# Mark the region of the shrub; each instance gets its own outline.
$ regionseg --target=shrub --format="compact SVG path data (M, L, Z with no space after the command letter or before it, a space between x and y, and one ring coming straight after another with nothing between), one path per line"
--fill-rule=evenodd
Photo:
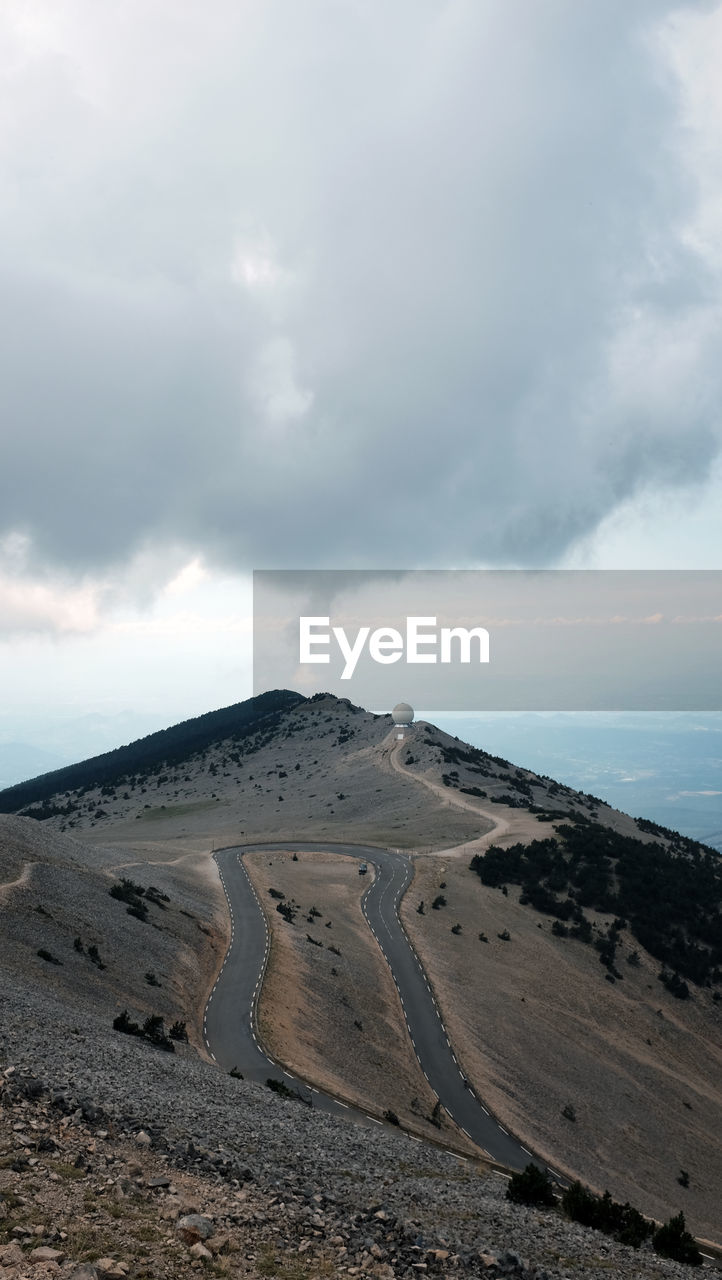
M586 1226L593 1227L596 1223L596 1208L598 1197L584 1187L579 1181L575 1181L563 1191L561 1203L562 1208L569 1218Z
M47 962L57 966L63 964L60 960L53 956L47 949L42 948L37 951L37 955L42 959Z
M268 1077L266 1081L267 1086L274 1092L280 1096L297 1101L302 1102L307 1105L311 1106L312 1102L311 1098L305 1098L298 1090L289 1088L284 1081Z
M462 926L457 922L451 929L452 934L457 935L461 934L462 930Z
M174 1052L174 1047L171 1040L165 1031L164 1025L164 1021L161 1015L149 1015L144 1022L141 1035L150 1042L158 1047L170 1052Z
M664 968L658 975L659 979L670 993L680 999L688 999L690 995L689 989L687 983L683 981L677 972L671 973Z
M131 1021L127 1009L114 1019L113 1028L120 1032L142 1038L157 1047L169 1052L174 1052L174 1046L172 1040L166 1035L162 1015L149 1015L146 1019L142 1028L135 1022Z
M447 905L447 901L443 894L437 895L432 904L432 909L437 910Z
M181 1020L178 1020L173 1023L169 1031L169 1035L172 1040L188 1042L188 1036L186 1022Z
M497 934L499 939L505 941L511 941L511 936L508 930L506 929L501 932Z
M672 1217L653 1234L652 1243L654 1250L661 1255L686 1264L697 1266L702 1265L702 1256L697 1247L693 1237L686 1229L684 1214L680 1211L676 1217Z
M87 954L92 963L101 970L106 967L101 960L98 948L96 944L91 944L88 948Z
M141 1030L138 1024L134 1022L130 1019L127 1008L113 1020L113 1028L118 1031L126 1034L138 1036L141 1035Z
M607 1190L601 1198L585 1188L577 1181L564 1191L562 1198L562 1209L573 1220L611 1236L621 1243L637 1248L647 1239L654 1229L653 1225L628 1203L622 1204L615 1202Z
M74 943L73 943L75 951L79 953L84 953L84 946L80 935L74 939Z
M109 891L110 896L118 900L133 904L135 900L144 896L145 890L143 886L139 884L135 884L132 880L125 878L121 878L120 882L114 884Z
M145 981L150 985L154 987L160 987L160 983L154 971L146 971L145 976Z
M397 1115L392 1109L386 1109L383 1114L384 1118L388 1123L396 1126L400 1125L399 1117Z
M164 910L166 909L165 904L170 903L170 898L168 894L163 893L154 886L149 886L145 891L145 897L154 904Z
M530 1162L522 1172L515 1173L511 1178L506 1193L506 1199L514 1203L532 1205L551 1206L555 1204L555 1198L552 1184L545 1170L541 1170L534 1164Z

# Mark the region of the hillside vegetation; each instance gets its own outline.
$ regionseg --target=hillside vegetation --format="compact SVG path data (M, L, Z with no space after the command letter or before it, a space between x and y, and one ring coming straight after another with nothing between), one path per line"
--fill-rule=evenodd
M558 824L557 836L505 849L493 846L482 856L474 856L471 865L486 886L498 887L506 883L522 885L521 901L561 923L556 933L592 942L592 926L583 908L616 916L604 939L597 939L600 958L615 981L623 977L615 963L619 932L627 926L640 945L665 966L665 983L682 998L689 997L689 989L679 975L702 987L722 987L722 861L718 854L669 831L666 846L657 840L650 843L624 835L579 816L574 824Z

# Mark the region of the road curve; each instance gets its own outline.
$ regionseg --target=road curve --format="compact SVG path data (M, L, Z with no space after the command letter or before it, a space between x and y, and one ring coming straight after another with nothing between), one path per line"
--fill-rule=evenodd
M256 1019L257 1003L267 963L269 940L265 917L243 863L243 853L278 850L337 853L373 864L376 874L362 898L363 913L386 958L399 993L412 1043L423 1072L442 1104L463 1131L495 1161L513 1168L524 1168L533 1154L495 1120L461 1072L425 972L399 920L398 905L414 874L409 857L400 853L362 845L333 843L269 842L228 848L214 854L227 897L231 919L231 943L204 1013L204 1034L209 1051L219 1066L228 1071L235 1067L248 1079L265 1081L269 1076L284 1080L289 1088L296 1088L316 1108L349 1116L366 1124L379 1122L290 1076L269 1058L259 1043Z

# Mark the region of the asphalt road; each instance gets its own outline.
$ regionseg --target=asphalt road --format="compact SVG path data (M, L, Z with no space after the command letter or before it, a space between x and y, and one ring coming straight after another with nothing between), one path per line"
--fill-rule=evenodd
M424 1074L446 1110L466 1134L494 1160L513 1168L524 1168L532 1154L493 1118L462 1073L422 966L399 920L398 905L413 876L410 859L400 853L352 844L275 842L231 847L214 854L228 900L232 930L231 943L206 1008L203 1027L207 1046L218 1065L229 1072L235 1066L245 1078L264 1082L270 1077L283 1081L317 1109L349 1116L364 1124L379 1121L313 1088L284 1072L264 1052L259 1043L256 1020L257 1003L267 961L269 938L264 915L243 863L243 853L277 849L333 852L373 864L376 874L362 898L363 913L388 962L404 1008L408 1031Z

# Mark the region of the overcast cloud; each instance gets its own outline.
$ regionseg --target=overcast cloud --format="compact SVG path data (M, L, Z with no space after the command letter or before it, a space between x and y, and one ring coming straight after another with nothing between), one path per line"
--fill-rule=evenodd
M0 18L0 390L3 431L0 525L7 581L84 582L123 583L136 567L145 587L195 553L221 568L553 564L636 494L704 483L721 447L721 333L719 100L710 108L722 30L718 5L657 0L395 0L387 5L338 0L185 1L6 0Z

